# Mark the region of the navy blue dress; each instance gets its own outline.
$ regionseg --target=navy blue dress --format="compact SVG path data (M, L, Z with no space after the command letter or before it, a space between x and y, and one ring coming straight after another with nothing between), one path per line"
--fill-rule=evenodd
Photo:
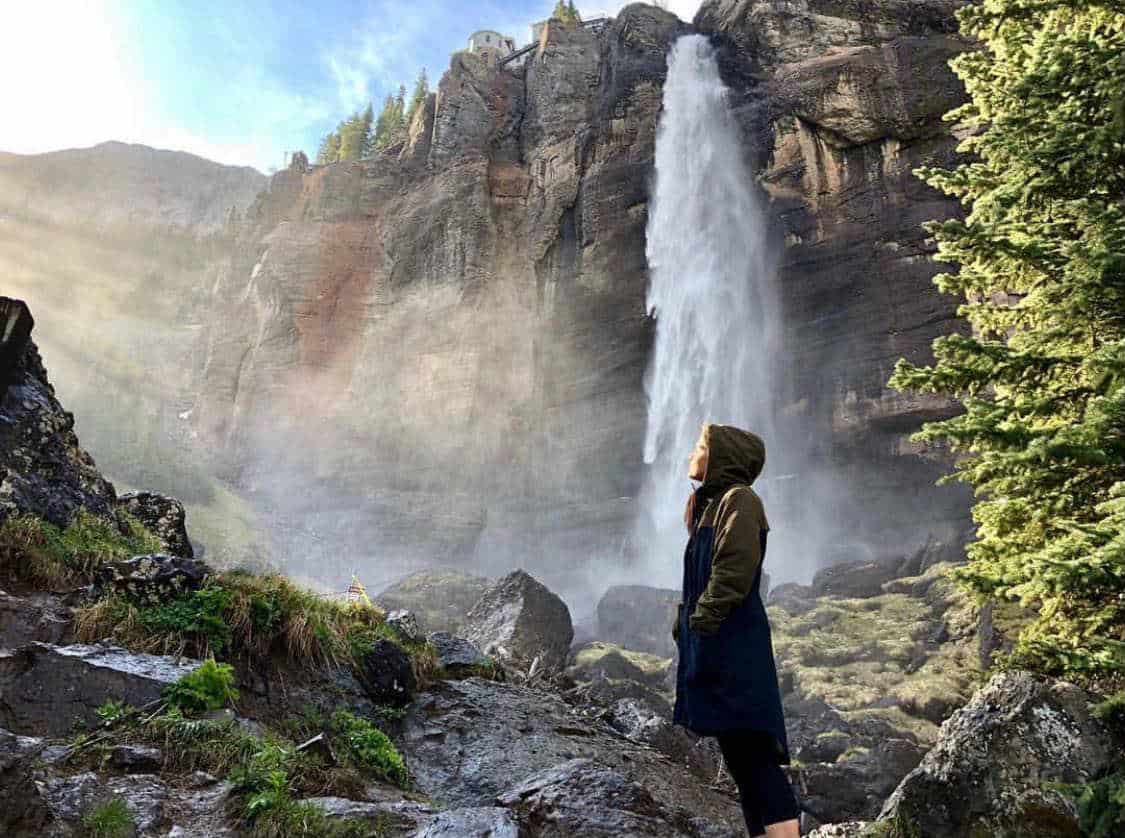
M718 631L711 635L700 635L690 628L689 619L710 578L714 526L699 526L688 542L684 556L683 597L677 644L679 653L674 721L698 734L711 736L739 731L763 731L774 735L778 763L788 764L790 759L768 619L760 593L761 565L746 599L723 620ZM767 530L760 533L763 564L765 557Z

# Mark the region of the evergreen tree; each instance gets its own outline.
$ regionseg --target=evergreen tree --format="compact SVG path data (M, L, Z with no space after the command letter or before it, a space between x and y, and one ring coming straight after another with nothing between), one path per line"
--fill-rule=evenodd
M321 165L338 162L339 158L340 142L340 138L338 132L330 132L321 142L317 155L316 162Z
M970 95L968 103L946 115L970 134L958 147L970 157L951 169L919 169L922 179L966 205L966 218L927 225L939 244L936 258L960 269L934 278L941 290L965 298L959 311L973 330L936 339L934 366L920 367L900 360L890 384L896 388L954 396L964 408L958 417L924 426L916 439L947 441L959 455L954 476L975 486L977 537L954 577L978 594L1025 605L1033 616L1022 628L1011 662L1080 679L1125 673L1125 112L1125 12L1110 0L980 0L958 11L962 32L977 39L983 48L966 52L951 63Z
M396 101L393 96L388 95L385 99L382 109L377 119L374 134L374 144L377 149L383 149L391 139L397 127Z
M561 21L569 25L576 25L580 23L581 19L573 0L558 0L551 16L553 18Z
M365 154L369 146L370 123L365 121L365 112L357 111L341 124L338 130L339 138L339 147L338 160L343 161L352 161L361 159Z
M420 72L415 84L410 100L405 117L405 124L409 126L418 108L422 106L429 93L428 77L424 67Z

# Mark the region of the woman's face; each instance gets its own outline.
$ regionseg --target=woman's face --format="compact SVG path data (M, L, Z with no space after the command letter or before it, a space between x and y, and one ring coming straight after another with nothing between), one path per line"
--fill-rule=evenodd
M705 432L701 432L700 436L692 452L689 460L688 477L700 481L704 480L707 466L708 456L705 437Z

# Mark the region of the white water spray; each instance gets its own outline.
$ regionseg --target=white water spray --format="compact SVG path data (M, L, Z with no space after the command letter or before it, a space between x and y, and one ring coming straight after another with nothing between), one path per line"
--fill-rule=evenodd
M681 578L679 559L686 537L682 522L683 508L692 486L686 475L688 458L704 422L730 424L752 430L766 439L768 470L771 456L774 356L780 313L765 243L765 223L751 172L745 160L740 128L730 110L728 91L720 79L714 51L704 36L690 35L678 39L671 49L655 151L655 182L647 230L647 257L651 275L647 304L657 319L654 353L644 382L649 401L644 458L650 466L639 500L641 511L635 542L645 559L650 584L677 586Z

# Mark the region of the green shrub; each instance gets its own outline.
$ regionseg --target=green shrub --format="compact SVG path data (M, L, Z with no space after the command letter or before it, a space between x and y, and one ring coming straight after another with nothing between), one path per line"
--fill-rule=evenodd
M1114 838L1125 833L1125 770L1108 776L1084 786L1078 797L1081 834L1087 838Z
M1094 716L1115 730L1120 735L1125 737L1125 690L1114 694L1094 707L1092 712Z
M223 616L231 604L232 594L221 586L209 584L198 590L164 604L138 608L136 618L141 627L155 636L168 636L183 638L195 648L205 653L220 654L229 646L232 633Z
M239 693L235 686L235 672L229 664L221 664L212 659L206 661L199 667L182 677L164 691L164 698L169 706L187 714L207 712L220 709L238 698Z
M64 530L35 516L17 516L6 519L0 527L0 566L13 581L45 587L67 587L91 582L97 569L106 563L126 559L136 555L157 552L163 549L162 543L133 517L121 514L128 532L122 533L111 523L81 508Z
M403 787L408 784L409 778L403 758L389 738L372 723L345 710L339 710L332 717L333 730L343 739L351 757L358 767L368 770Z
M82 823L91 838L126 838L134 832L135 822L124 801L116 797L109 801L99 804L83 817Z
M104 703L95 710L96 714L106 726L113 726L125 720L132 711L130 706L121 701L111 700Z

